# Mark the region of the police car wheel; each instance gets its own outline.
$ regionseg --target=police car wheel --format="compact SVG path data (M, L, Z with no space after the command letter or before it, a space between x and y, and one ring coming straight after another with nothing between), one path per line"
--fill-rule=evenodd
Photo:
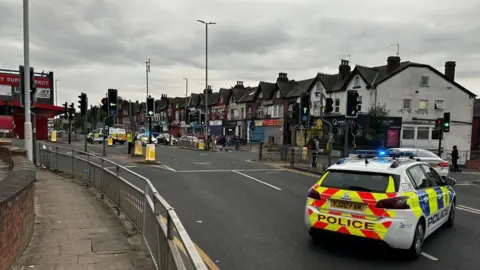
M407 252L408 258L411 259L415 260L416 259L420 256L423 249L423 247L425 236L425 226L423 222L419 222L416 227L414 236L412 244L410 248Z
M448 228L452 228L454 226L455 216L455 211L456 207L455 202L452 202L450 212L449 217L445 224L446 227Z

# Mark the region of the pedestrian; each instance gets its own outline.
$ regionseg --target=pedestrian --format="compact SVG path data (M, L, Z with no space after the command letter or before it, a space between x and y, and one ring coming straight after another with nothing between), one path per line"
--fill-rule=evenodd
M320 138L316 137L313 139L312 150L312 168L316 168L317 167L317 163L319 151L319 139Z
M451 171L456 172L461 172L461 171L458 166L458 162L459 156L458 150L456 145L454 145L453 148L451 155L452 159L453 170Z

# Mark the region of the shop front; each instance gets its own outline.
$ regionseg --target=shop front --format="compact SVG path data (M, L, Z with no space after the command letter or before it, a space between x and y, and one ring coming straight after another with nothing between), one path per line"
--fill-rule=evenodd
M198 123L194 123L192 124L191 125L191 132L194 134L198 134L202 133L205 127L204 125Z
M31 109L33 113L31 118L32 122L32 128L34 133L37 140L48 140L48 136L49 132L48 127L48 121L58 115L63 113L63 107L37 103L34 108ZM13 107L13 118L14 130L15 136L19 139L24 139L24 125L25 119L24 108L22 108L18 102L10 102L9 105ZM1 101L0 106L3 105Z
M209 123L210 134L212 135L219 136L223 135L223 120L210 120Z
M237 121L227 121L226 125L223 128L225 137L226 136L236 136Z
M325 120L329 121L333 126L334 140L334 145L338 145L340 147L344 147L345 127L349 125L349 133L348 140L350 148L361 149L391 148L400 146L400 135L402 127L402 117L375 117L368 115L359 115L357 119L347 121L344 116L325 117Z
M263 120L263 128L264 134L263 139L264 143L269 144L282 144L283 136L283 123L284 123L283 119L267 119Z
M255 122L255 128L252 132L251 130L249 135L251 142L259 142L264 141L264 133L263 120L253 120ZM247 121L248 126L250 126L250 120Z
M170 131L169 133L174 136L180 136L180 129L181 127L178 121L175 121L170 124Z

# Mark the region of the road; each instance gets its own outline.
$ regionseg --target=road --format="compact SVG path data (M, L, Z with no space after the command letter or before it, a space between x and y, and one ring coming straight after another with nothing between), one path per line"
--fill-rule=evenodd
M480 245L480 185L471 184L471 180L480 180L480 174L454 174L459 183L455 188L458 195L458 208L455 227L451 229L441 229L426 241L423 255L419 260L412 262L404 260L396 251L349 238L325 239L325 243L313 244L303 225L303 216L307 191L318 177L303 173L271 167L264 164L248 161L255 158L254 153L242 152L203 152L160 146L156 150L156 158L168 167L135 164L126 154L126 146L118 146L107 150L109 158L117 161L150 179L160 193L176 210L193 241L205 252L212 261L211 268L215 269L214 263L219 269L318 269L324 267L328 269L443 269L475 269L480 260L477 255ZM101 145L89 145L90 151L101 153ZM79 142L72 145L82 150L83 145Z

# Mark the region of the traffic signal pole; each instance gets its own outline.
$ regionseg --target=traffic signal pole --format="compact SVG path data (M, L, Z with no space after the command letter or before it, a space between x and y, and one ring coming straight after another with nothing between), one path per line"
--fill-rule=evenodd
M442 152L442 148L443 132L444 128L443 125L443 121L442 119L440 126L440 133L438 147L438 156L441 157Z

